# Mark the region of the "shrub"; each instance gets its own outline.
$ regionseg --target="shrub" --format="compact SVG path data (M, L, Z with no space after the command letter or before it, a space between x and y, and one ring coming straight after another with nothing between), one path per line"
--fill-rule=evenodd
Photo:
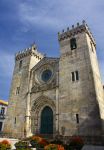
M56 144L63 145L63 142L61 140L57 139L56 139L52 141L51 140L51 144Z
M31 148L29 148L29 142L24 141L20 141L16 143L15 144L16 150L31 150Z
M70 149L71 150L72 147L72 149L75 148L77 150L81 150L84 144L84 142L81 137L77 136L76 137L72 137L70 141L69 147Z
M30 142L32 146L32 147L37 148L44 148L44 145L45 147L48 143L48 141L38 136L33 136L30 138Z
M11 149L11 145L9 141L8 140L4 140L0 142L0 149L3 150Z
M44 150L64 150L64 147L62 145L52 144L48 144L50 145L45 146Z

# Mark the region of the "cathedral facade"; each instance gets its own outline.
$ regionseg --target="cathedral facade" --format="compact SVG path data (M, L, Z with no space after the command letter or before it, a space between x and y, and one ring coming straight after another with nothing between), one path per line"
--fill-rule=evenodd
M10 133L15 137L24 137L36 134L47 135L55 135L57 134L65 136L81 135L84 136L96 136L103 135L104 131L104 92L99 70L97 57L96 52L96 44L87 24L83 20L83 22L80 26L78 22L76 27L72 26L72 29L67 28L67 31L62 30L62 33L58 33L58 39L60 47L60 58L55 58L47 57L38 52L36 45L32 45L32 47L25 50L16 54L15 59L15 64L11 86L9 103L4 128L4 132Z

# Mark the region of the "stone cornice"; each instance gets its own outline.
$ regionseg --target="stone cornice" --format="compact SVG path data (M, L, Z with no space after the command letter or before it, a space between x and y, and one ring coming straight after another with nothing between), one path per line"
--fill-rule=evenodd
M59 31L58 36L58 40L60 41L64 40L68 38L70 38L76 35L76 34L84 32L87 33L94 45L95 47L96 45L96 43L94 38L88 26L85 22L84 20L82 23L82 25L78 25L80 24L78 22L76 27L73 26L75 25L72 25L72 29L67 28L67 31L65 31L63 30L61 34Z

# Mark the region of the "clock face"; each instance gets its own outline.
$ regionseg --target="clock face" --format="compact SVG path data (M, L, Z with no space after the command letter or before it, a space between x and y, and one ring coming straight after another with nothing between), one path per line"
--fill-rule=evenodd
M44 82L50 81L49 80L52 76L52 71L48 69L46 71L45 69L42 73L41 77Z

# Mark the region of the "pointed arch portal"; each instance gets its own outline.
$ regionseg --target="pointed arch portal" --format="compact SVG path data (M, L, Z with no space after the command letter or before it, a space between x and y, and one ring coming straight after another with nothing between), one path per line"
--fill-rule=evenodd
M43 134L53 134L53 113L52 109L48 106L47 106L42 110L41 115L41 120L40 133Z

